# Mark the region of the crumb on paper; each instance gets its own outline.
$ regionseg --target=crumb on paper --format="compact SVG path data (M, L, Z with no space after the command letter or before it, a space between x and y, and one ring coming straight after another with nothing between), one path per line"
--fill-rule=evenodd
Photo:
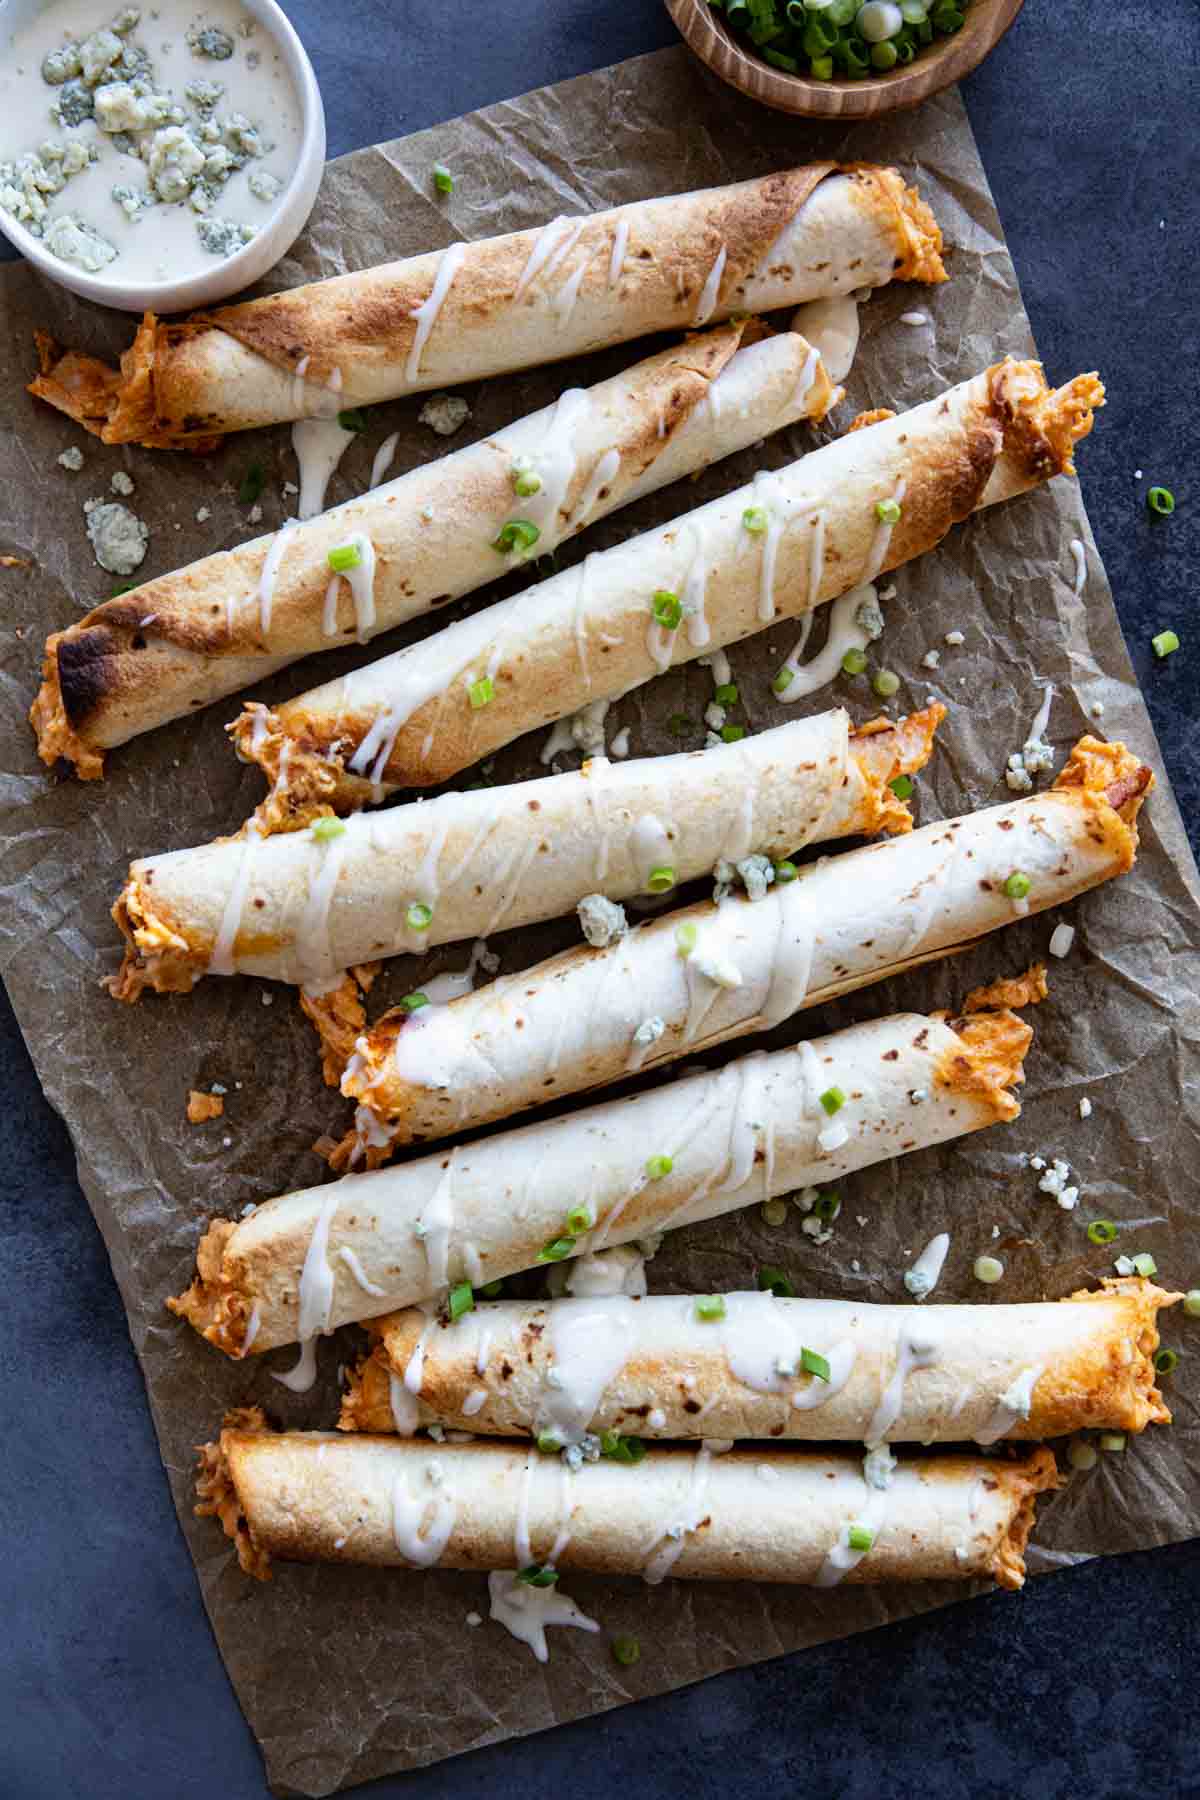
M1079 1116L1081 1120L1085 1120L1092 1116L1093 1110L1093 1105L1089 1097L1084 1096L1080 1098L1078 1105Z
M189 1093L186 1111L188 1122L192 1124L199 1124L222 1116L224 1111L224 1100L222 1096L214 1093L206 1093L200 1090L192 1089Z
M110 486L114 493L126 497L132 495L134 491L134 483L131 476L124 470L116 470L111 477Z
M211 516L211 510L207 505L203 505L196 510L195 517L197 523L205 523Z
M250 509L247 516L248 522L252 524L256 524L262 521L263 515L262 505L256 502Z
M425 401L418 415L419 422L428 426L440 436L449 436L458 431L470 415L471 409L467 402L460 397L444 394L433 394Z
M953 629L945 634L944 638L944 642L947 646L954 647L959 647L963 645L965 641L965 633L959 629Z
M1039 1190L1053 1197L1062 1209L1069 1211L1076 1207L1079 1197L1079 1187L1070 1182L1070 1164L1055 1156L1047 1168L1042 1159L1033 1159L1035 1165L1040 1162L1043 1170L1038 1183Z
M268 991L264 991L260 996L262 1005L268 1007L272 1005L274 1000L274 994Z

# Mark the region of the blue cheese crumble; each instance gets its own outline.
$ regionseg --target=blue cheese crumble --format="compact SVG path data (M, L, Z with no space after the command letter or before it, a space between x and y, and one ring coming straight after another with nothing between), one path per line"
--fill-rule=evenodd
M115 575L125 576L134 572L145 559L150 534L147 525L126 507L118 502L91 499L84 504L87 531L95 558L100 567Z

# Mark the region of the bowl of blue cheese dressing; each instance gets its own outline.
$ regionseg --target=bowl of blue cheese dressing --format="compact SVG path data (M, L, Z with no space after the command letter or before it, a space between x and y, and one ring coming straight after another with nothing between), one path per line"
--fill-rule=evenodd
M291 25L274 0L157 0L151 5L116 5L110 0L0 0L0 230L44 273L78 295L118 309L167 313L213 303L256 281L287 251L308 218L324 171L325 115L312 66Z

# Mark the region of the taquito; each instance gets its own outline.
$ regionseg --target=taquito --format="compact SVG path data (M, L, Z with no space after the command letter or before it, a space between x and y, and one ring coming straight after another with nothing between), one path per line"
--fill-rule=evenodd
M572 1447L605 1431L656 1438L813 1439L877 1443L1037 1440L1091 1428L1134 1432L1171 1417L1155 1384L1158 1310L1179 1298L1135 1277L1056 1302L1006 1305L872 1305L849 1301L778 1298L769 1292L482 1303L457 1320L415 1308L375 1321L376 1347L351 1373L339 1423L341 1430L409 1434L428 1424Z
M556 218L538 229L448 247L165 324L147 313L117 372L90 358L46 347L30 390L110 442L185 446L217 434L315 415L560 360L657 331L699 326L737 312L766 311L900 279L942 282L941 234L928 208L894 168L822 162L733 185L631 204L580 218Z
M360 1102L356 1125L333 1154L334 1167L382 1162L395 1146L474 1127L773 1025L803 1009L959 950L1028 913L1044 911L1128 870L1135 860L1138 808L1154 777L1124 746L1083 738L1049 792L921 828L905 838L820 861L753 902L736 895L655 918L604 950L582 946L417 1014L395 1008L357 1038L341 1090ZM681 955L679 932L695 931L698 951L720 956L738 978L718 986L696 971L695 955ZM1016 870L1029 876L1029 894L1014 905L1003 885Z
M842 708L707 750L613 764L599 756L573 771L503 787L473 789L343 821L323 815L309 828L263 836L255 819L237 837L135 862L113 911L129 947L111 991L129 1001L147 987L186 992L204 975L241 972L320 988L354 964L555 918L598 890L612 900L661 891L712 870L719 858L741 860L754 853L782 856L807 843L840 836L912 829L909 811L888 783L926 763L943 708L937 705L896 724L883 720L854 732Z
M758 632L778 618L801 616L929 550L966 516L1073 468L1072 446L1089 431L1103 388L1091 374L1051 392L1037 363L1009 360L900 415L887 415L657 529L638 535L390 657L383 658L269 711L252 703L230 729L241 757L258 762L273 784L286 757L288 791L349 808L380 798L389 788L436 783L522 734L592 703L616 698L666 669ZM470 689L483 678L491 684L488 705L471 706Z
M640 1575L652 1585L664 1579L758 1580L831 1587L839 1583L992 1578L1003 1588L1020 1588L1037 1495L1058 1486L1054 1457L1044 1446L1019 1462L964 1456L923 1457L898 1463L885 1490L868 1485L859 1458L773 1449L653 1448L636 1467L602 1461L573 1474L558 1461L525 1447L487 1441L443 1446L395 1438L269 1431L256 1408L229 1414L218 1441L199 1447L198 1515L218 1517L248 1574L268 1579L271 1559L417 1568L444 1567L493 1572L548 1564L558 1570Z
M836 393L815 351L795 333L768 334L755 320L696 335L590 390L568 389L555 404L475 444L411 471L327 513L145 582L47 639L43 684L31 712L43 761L69 758L82 778L99 777L108 748L232 693L311 652L357 637L360 642L463 596L510 570L514 559L494 547L506 522L518 514L537 529L536 553L551 551L592 522L801 418L822 418ZM329 554L341 550L359 559L345 574L331 573Z
M761 1052L645 1092L467 1145L276 1198L239 1221L213 1221L199 1243L197 1279L170 1307L222 1350L236 1357L302 1339L308 1368L316 1335L415 1303L465 1280L478 1287L495 1278L712 1217L1018 1116L1012 1092L1033 1032L1012 1011L956 1017L897 1014L769 1055Z

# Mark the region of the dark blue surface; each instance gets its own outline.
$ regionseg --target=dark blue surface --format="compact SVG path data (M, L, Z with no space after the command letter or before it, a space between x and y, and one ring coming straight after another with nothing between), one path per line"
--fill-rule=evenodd
M163 1479L139 1375L103 1247L76 1184L69 1139L43 1101L6 1002L0 1003L0 1392L3 1415L0 1461L0 1800L242 1800L265 1793L260 1762L217 1657ZM1200 1549L1192 1545L1089 1567L971 1605L712 1681L689 1691L372 1787L378 1799L565 1794L589 1800L632 1782L640 1800L799 1794L813 1799L1064 1800L1200 1795L1192 1743L1193 1689L1185 1656L1200 1612ZM1200 657L1200 487L1195 480L1198 341L1195 267L1200 179L1196 115L1198 24L1195 0L1102 7L1087 0L1030 1L1018 26L966 88L969 106L1047 369L1055 379L1096 366L1108 384L1109 406L1082 459L1084 492L1130 646L1194 842L1200 761L1192 719ZM667 19L649 0L516 0L488 10L454 0L432 9L403 0L291 0L326 96L331 155L674 41ZM1181 506L1170 522L1148 521L1142 497L1151 480L1173 487ZM1170 623L1185 647L1159 665L1148 638Z

